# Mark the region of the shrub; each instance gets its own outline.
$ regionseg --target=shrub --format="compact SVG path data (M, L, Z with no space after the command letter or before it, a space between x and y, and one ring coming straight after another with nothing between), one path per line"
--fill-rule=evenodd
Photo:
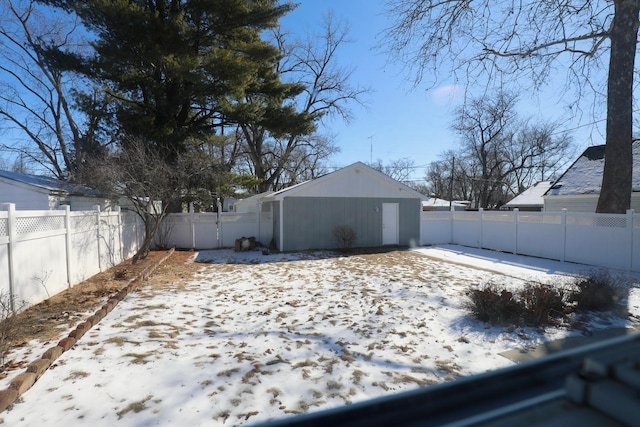
M528 284L524 289L519 292L519 299L523 310L522 319L526 325L538 326L550 324L552 319L564 316L566 304L565 305L564 291L546 284Z
M356 232L350 227L345 225L336 226L333 230L333 235L338 245L342 250L346 252L350 250L357 237Z
M578 311L596 311L619 310L624 309L624 300L625 280L621 277L614 277L609 273L605 271L593 271L587 277L578 278L574 284L574 289L569 296L569 301L573 303Z
M0 295L0 368L4 368L6 356L11 349L12 341L19 330L20 326L16 315L19 310L24 304L19 307L15 307L16 300L10 295L8 293L2 292Z
M471 312L474 317L481 321L499 325L518 323L520 319L522 310L521 304L515 299L513 293L490 283L479 289L473 289L468 292L469 301L467 307Z

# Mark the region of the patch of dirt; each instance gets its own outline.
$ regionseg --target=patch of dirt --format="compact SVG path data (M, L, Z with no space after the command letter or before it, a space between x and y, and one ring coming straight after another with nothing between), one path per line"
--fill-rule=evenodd
M19 313L16 318L18 327L11 340L11 349L25 346L30 341L36 339L55 342L62 338L61 334L83 321L101 307L107 300L121 289L127 286L129 279L133 278L144 269L166 256L167 251L152 251L146 258L133 264L128 260L94 276L54 296ZM140 282L140 286L151 285L155 287L161 287L181 280L190 278L202 265L193 262L195 252L183 251L175 251L170 257L161 264L147 280ZM10 363L6 364L0 371L15 369ZM6 362L10 362L11 355Z

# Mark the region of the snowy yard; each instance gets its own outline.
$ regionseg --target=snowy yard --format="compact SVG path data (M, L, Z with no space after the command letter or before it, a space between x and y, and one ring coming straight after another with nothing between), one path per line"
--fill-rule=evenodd
M203 266L194 278L159 289L144 287L130 295L49 369L10 411L0 414L6 425L168 426L172 425L199 426L247 424L329 408L511 365L500 353L509 349L531 347L547 341L581 333L561 328L546 329L490 327L470 319L463 307L467 287L492 281L517 286L525 279L562 282L569 274L585 273L589 267L451 246L345 257L326 252L264 256L259 252L236 254L231 251L206 251L195 254ZM631 321L594 317L589 328L632 327ZM629 311L635 316L640 315L640 296L636 281L630 295Z

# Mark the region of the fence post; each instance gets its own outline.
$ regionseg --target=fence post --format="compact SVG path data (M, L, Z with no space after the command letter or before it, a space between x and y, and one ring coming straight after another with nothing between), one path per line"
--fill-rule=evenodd
M63 208L65 212L65 239L66 261L66 271L68 283L67 284L69 289L72 285L71 247L71 222L70 205L64 205Z
M518 224L519 220L518 218L519 212L519 208L514 208L513 212L515 225L514 230L514 254L518 254Z
M449 212L450 214L450 235L449 244L454 244L454 233L455 213L455 209L453 205L452 205Z
M634 213L634 209L628 209L626 213L626 222L627 236L629 241L628 244L628 255L627 272L631 272L633 267L633 255L634 249L633 244L634 238L633 240L634 234L633 223L634 219L633 217Z
M15 303L14 276L15 268L13 255L14 249L14 244L16 240L15 219L15 203L4 203L2 206L8 213L7 225L8 229L8 242L7 246L8 258L9 293L10 302L10 306L12 313L15 309Z
M479 214L479 230L480 228L479 248L482 249L483 247L483 208L479 208L478 212Z
M124 260L124 224L122 220L122 211L120 206L116 206L115 211L117 214L117 223L119 243L118 245L119 251L119 258L118 263L123 262Z
M564 208L561 211L561 226L562 250L560 258L560 262L565 262L567 231L567 210L568 209Z
M94 208L96 212L96 216L97 238L97 245L98 259L99 271L101 272L103 271L102 267L101 244L101 220L100 216L101 210L100 205L94 205Z

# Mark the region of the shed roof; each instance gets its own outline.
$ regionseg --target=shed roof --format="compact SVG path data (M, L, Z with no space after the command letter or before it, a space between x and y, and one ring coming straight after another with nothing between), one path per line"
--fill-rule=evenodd
M262 199L266 201L281 200L287 197L331 196L340 197L388 197L392 194L406 198L415 198L426 202L427 197L406 185L380 172L361 162L357 162L312 180L306 181L276 192Z
M546 196L599 194L601 189L603 171L604 169L605 145L589 146L580 156L551 187L544 195ZM640 141L635 141L632 147L633 165L632 192L640 192Z
M543 207L544 203L543 195L549 190L553 182L551 181L540 181L521 193L503 206L507 207L511 207L515 208L520 207Z
M52 178L43 176L26 174L2 170L0 170L0 179L3 179L29 185L38 188L46 190L50 192L65 193L71 195L76 195L94 197L104 197L104 195L99 191L80 185L70 183Z

